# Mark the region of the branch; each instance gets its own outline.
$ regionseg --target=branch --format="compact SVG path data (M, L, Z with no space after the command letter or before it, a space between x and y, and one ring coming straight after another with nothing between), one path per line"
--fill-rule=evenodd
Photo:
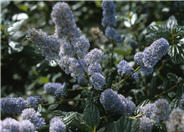
M124 82L131 76L132 76L132 74L138 71L141 67L142 66L138 66L129 76L124 76L126 77L118 82L119 83L112 84L111 88L114 88L120 85Z

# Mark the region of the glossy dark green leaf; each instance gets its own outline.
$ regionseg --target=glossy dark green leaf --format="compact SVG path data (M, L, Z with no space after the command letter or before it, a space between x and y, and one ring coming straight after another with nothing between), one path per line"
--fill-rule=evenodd
M83 118L87 124L93 128L95 125L97 127L99 125L100 121L100 113L97 106L93 104L89 104L89 106L88 104L84 110L83 114Z
M119 120L115 121L111 124L107 125L106 130L105 132L138 132L138 123L139 123L137 119L129 119L128 117L122 116Z

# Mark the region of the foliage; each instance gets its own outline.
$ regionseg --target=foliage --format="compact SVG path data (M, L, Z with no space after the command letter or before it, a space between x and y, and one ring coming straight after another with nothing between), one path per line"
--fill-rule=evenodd
M55 59L45 59L41 50L37 47L37 43L29 41L28 37L30 37L28 33L32 28L43 30L33 37L36 39L41 34L44 36L42 40L55 33L54 25L58 22L51 20L57 16L50 15L56 2L50 1L29 1L4 1L0 3L2 7L1 20L1 66L2 70L1 103L1 116L4 126L9 127L8 120L17 128L24 129L24 125L20 125L22 121L20 114L23 109L32 109L34 116L29 116L33 121L35 116L38 121L43 121L40 128L34 127L31 121L23 120L25 124L28 123L31 128L41 132L49 131L50 120L57 116L62 127L65 123L68 132L139 132L140 120L146 116L142 113L142 109L152 104L158 104L159 99L166 99L168 102L165 107L169 107L169 113L174 113L173 111L183 111L181 98L184 91L184 20L184 7L184 2L180 1L176 2L144 2L146 1L132 2L128 1L124 2L117 1L108 5L103 5L101 1L92 1L88 2L82 1L66 1L71 9L74 18L66 24L74 23L74 27L65 34L74 34L75 26L81 30L79 42L90 43L90 49L87 45L85 53L78 57L74 56L75 59L82 59L85 55L88 62L87 66L82 68L87 68L80 79L81 72L77 71L81 64L78 66L75 60L70 64L70 70L77 70L69 75L61 68L63 63ZM155 61L153 72L146 76L142 74L143 66L134 61L134 55L139 52L144 52L145 48L150 46L154 42L163 37L169 44L169 48L167 54ZM116 100L113 95L110 99L117 102L111 103L113 108L124 113L126 107L128 112L130 108L135 112L130 115L119 114L105 109L100 101L101 93L108 88L113 89ZM167 132L168 121L174 123L173 114L167 119L157 122L150 117L152 124L152 132ZM67 53L61 52L53 55L58 57ZM132 102L135 102L136 108L127 106ZM50 46L56 40L51 37L47 40L51 40ZM113 12L109 14L107 6L112 8ZM53 88L54 94L49 93L49 88ZM158 105L155 111L163 108ZM53 84L57 84L58 88L54 88ZM108 24L110 19L113 19L110 24ZM111 17L105 17L102 15L108 15ZM8 117L13 118L17 120L9 119ZM49 55L47 51L43 53ZM103 26L100 24L104 21ZM44 87L49 84L48 88ZM153 116L160 116L158 114Z

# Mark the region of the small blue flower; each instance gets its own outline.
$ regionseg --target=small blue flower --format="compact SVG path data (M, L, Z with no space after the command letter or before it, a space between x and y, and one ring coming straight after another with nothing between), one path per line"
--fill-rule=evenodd
M144 56L143 61L145 67L150 68L154 67L159 60L165 55L167 54L169 48L169 44L167 40L163 38L161 38L157 40L152 43L149 47L145 48L144 53L143 51Z
M106 89L106 90L102 92L100 98L100 102L103 106L106 111L109 111L114 114L121 115L124 111L124 107L125 109L126 105L125 101L124 102L120 100L126 100L125 99L125 97L123 96L118 96L118 94L114 91L111 89Z
M1 98L0 100L1 106L1 110L3 113L12 114L20 114L25 107L26 105L26 101L21 97L15 98L11 98L5 97L7 98Z
M24 120L20 121L19 125L20 123L19 128L20 131L18 132L34 132L35 130L35 128L33 124L28 120Z
M151 118L151 116L156 108L156 105L154 104L146 104L145 106L140 108L141 113L146 117L149 118Z
M116 92L111 89L106 89L106 90L102 92L100 98L100 102L103 106L106 111L110 111L112 113L116 115L120 115L125 114L123 115L131 116L133 113L135 109L135 104L130 100L126 98L122 95L121 94L117 94Z
M169 48L169 44L166 39L162 38L161 38L157 40L152 43L149 47L145 48L146 49L142 52L139 52L135 54L134 59L134 60L137 64L141 66L141 71L142 71L144 75L148 75L152 73L154 67L157 63L163 56L167 54Z
M14 119L11 118L7 118L3 120L0 125L1 129L0 130L3 130L0 132L19 132L19 122Z
M123 39L122 39L121 35L118 34L115 29L108 26L107 28L106 26L105 34L107 37L117 42L118 44L122 42Z
M95 62L93 63L91 63L88 68L88 74L91 75L95 73L102 73L101 65L99 63Z
M184 111L181 109L177 108L173 110L170 115L169 120L166 124L167 130L167 132L184 132Z
M144 116L140 118L139 131L142 132L152 132L153 124L154 126L154 121Z
M118 74L122 75L120 76L126 75L127 75L127 76L131 74L131 73L134 69L129 65L127 61L123 60L119 62L121 63L118 64Z
M155 102L155 106L156 106L154 110L153 111L153 112L150 118L154 120L158 123L158 122L167 120L169 118L169 114L170 110L168 101L164 99L159 99Z
M40 30L33 29L29 31L27 37L28 35L28 37L32 42L37 44L38 48L42 50L43 57L44 55L46 59L47 60L54 60L59 58L58 53L59 53L60 45L61 44L59 40L57 40L57 38L53 35L49 36L45 33Z
M41 97L37 96L31 96L26 99L26 104L27 106L36 107L41 100L42 100Z
M62 87L63 87L61 83L54 83L48 82L50 83L46 83L44 86L44 89L47 94L49 94L54 95L56 90Z
M65 82L62 86L57 88L54 94L56 97L61 97L65 95L64 90L64 89L66 85L66 84Z
M50 132L66 132L66 126L61 120L59 117L55 117L51 119L50 124L50 129L49 127Z
M24 109L22 112L21 116L21 120L28 120L32 123L33 123L36 128L42 128L45 124L45 119L40 116L42 115L38 112L37 112L32 108L26 108L28 109Z
M104 56L102 51L98 49L94 48L96 49L91 50L84 58L84 59L87 63L88 64L94 63L95 62L99 63L103 60Z
M102 26L104 27L107 26L112 26L110 25L116 26L117 24L115 17L116 13L114 2L112 0L108 0L107 2L107 0L103 0L102 4L103 12Z
M131 116L133 114L136 107L134 103L135 102L133 102L127 98L126 97L125 103L126 101L126 105L124 114L128 116Z
M80 37L81 33L75 22L72 12L68 4L64 2L59 2L55 4L52 11L51 16L52 19L55 24L55 31L56 35L58 38L69 37L71 39L75 38Z
M100 73L95 73L90 77L90 81L92 85L93 85L96 90L100 90L105 84L105 80L104 76Z
M85 58L83 57L87 54L90 47L90 44L88 39L84 36L79 36L81 37L77 38L72 42L73 48L76 54L79 58Z

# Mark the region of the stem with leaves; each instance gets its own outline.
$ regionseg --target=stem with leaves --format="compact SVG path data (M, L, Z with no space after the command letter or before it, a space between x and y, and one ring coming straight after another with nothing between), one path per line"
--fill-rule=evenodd
M118 82L114 84L112 84L111 88L114 88L120 85L124 82L131 76L133 75L133 73L137 72L141 67L142 66L138 66L129 76L125 76L123 79Z

